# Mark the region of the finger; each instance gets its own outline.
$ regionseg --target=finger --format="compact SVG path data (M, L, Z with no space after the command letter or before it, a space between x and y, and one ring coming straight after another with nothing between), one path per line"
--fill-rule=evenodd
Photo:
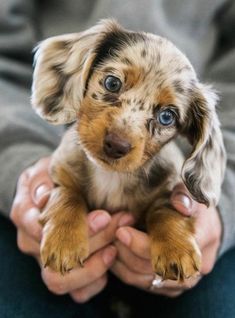
M198 282L202 276L200 276L193 278L192 277L187 280L183 283L175 281L167 280L163 282L153 289L151 288L152 282L155 277L155 274L138 274L129 269L126 265L118 260L117 259L113 265L112 264L111 271L125 283L136 287L155 292L159 294L172 293L179 293L194 287Z
M29 175L28 170L30 169L27 169L19 176L17 184L17 189L22 185L27 184L29 181Z
M49 170L50 163L51 159L51 157L46 157L39 159L36 163L27 169L27 173L29 177L29 178L33 178L39 174L37 173L43 173L43 174L48 176L50 175Z
M173 190L171 197L171 202L175 209L181 213L186 216L191 216L195 214L199 208L200 204L193 200L189 192L183 183L179 183L181 184L176 185L174 189Z
M96 210L91 212L90 212L87 217L88 224L89 228L89 236L91 237L98 233L100 231L107 227L107 226L111 221L111 216L107 211L103 210Z
M35 204L40 208L42 208L48 200L50 191L53 189L54 185L51 177L49 173L49 166L51 158L50 157L46 157L41 159L35 164L26 170L27 175L29 180L29 189L30 195L34 203Z
M122 243L130 249L136 256L149 260L150 258L150 241L148 235L145 233L130 227L120 227L116 232L116 238Z
M111 272L119 278L120 280L129 285L134 286L138 288L144 289L148 289L154 277L154 275L144 274L138 274L132 271L120 261L116 260L112 266L111 268Z
M202 207L198 210L195 224L196 234L195 232L195 237L200 248L202 250L209 244L214 243L212 242L217 242L217 247L218 249L221 241L221 236L222 228L220 218L217 211L214 207L210 207L208 208L204 206L205 207Z
M71 292L70 295L73 300L78 303L84 303L91 299L94 296L101 292L105 287L107 283L107 276L106 274L104 275L95 281L88 285L82 288Z
M54 185L52 184L48 185L50 184L40 183L42 184L34 184L33 188L32 189L33 196L32 199L39 209L41 209L45 206L49 199L52 188L53 190ZM39 183L43 181L39 180Z
M160 291L162 290L167 291L165 290L172 291L184 291L192 288L198 283L202 276L198 274L193 277L191 277L187 279L186 278L184 282L175 281L171 280L165 280L158 283L157 286L151 287L150 288L151 290L156 291Z
M117 258L130 270L131 270L136 273L141 274L148 274L153 275L153 271L152 266L150 260L145 259L141 257L137 257L136 255L131 252L131 250L124 245L118 241L117 242L116 240L115 245L117 248L118 254Z
M58 273L56 273L47 268L42 269L42 278L49 290L56 294L65 294L84 287L90 284L98 279L104 275L108 269L112 264L116 256L117 252L115 246L109 246L104 249L96 253L89 258L85 262L83 268L79 267L74 269L69 273L63 276Z
M24 232L20 230L17 233L17 243L18 247L23 253L35 256L35 257L40 255L40 244L38 243L30 237Z
M22 213L20 224L20 228L28 235L37 242L39 243L41 241L42 235L42 227L39 222L40 211L37 208L33 207L31 208L30 208L24 213Z
M180 289L176 290L164 289L164 288L162 289L151 291L150 292L155 294L164 296L168 297L173 298L180 296L185 290Z
M33 255L41 269L41 271L43 267L43 263L42 265L40 254L38 255Z
M120 213L116 213L111 219L110 222L107 227L95 235L91 236L90 241L90 254L91 254L96 251L113 242L115 238L115 233L118 227L121 226L130 224L134 222L133 216L131 214L123 212L118 212Z
M209 244L203 249L202 254L202 261L201 270L201 274L205 275L209 274L212 270L216 261L217 255L217 247L216 249L213 243L211 244Z
M23 173L20 177L17 183L17 188L13 204L12 210L17 210L22 204L23 201L24 203L25 206L29 204L31 205L32 203L29 191L29 181L27 177L26 178L26 173Z

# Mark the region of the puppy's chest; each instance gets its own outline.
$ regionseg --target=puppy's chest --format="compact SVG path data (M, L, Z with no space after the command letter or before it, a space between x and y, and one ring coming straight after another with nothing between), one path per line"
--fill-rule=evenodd
M100 169L96 169L90 177L90 185L88 191L88 201L90 208L95 209L105 209L112 213L119 211L124 210L134 211L139 210L140 201L143 201L143 196L141 196L141 189L138 177L130 176L116 172L102 170Z

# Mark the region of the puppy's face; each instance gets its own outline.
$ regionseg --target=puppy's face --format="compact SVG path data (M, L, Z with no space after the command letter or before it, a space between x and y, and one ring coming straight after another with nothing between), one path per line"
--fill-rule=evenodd
M215 204L218 200L225 167L225 157L223 143L215 108L217 100L216 95L210 87L199 83L190 62L172 43L165 39L148 33L138 33L125 30L115 22L108 20L82 33L65 35L45 40L39 47L37 51L32 92L32 103L38 113L47 120L55 124L61 124L78 121L77 129L80 141L87 156L98 165L121 172L130 172L136 170L158 153L161 148L178 133L187 137L192 145L192 152L185 162L182 172L182 178L192 195L200 202L207 204Z
M91 66L86 80L84 96L81 102L78 115L79 120L78 129L80 140L88 156L98 164L121 172L132 171L140 167L160 150L162 146L174 137L185 125L190 105L190 94L196 81L195 73L184 55L168 41L156 36L144 34L122 34L116 31L108 34L106 39L97 47L97 55ZM109 45L115 43L115 48ZM121 36L123 41L118 43Z

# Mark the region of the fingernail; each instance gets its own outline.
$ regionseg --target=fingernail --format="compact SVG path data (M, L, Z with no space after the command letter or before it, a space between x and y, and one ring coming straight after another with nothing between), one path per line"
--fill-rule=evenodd
M154 279L152 281L151 287L150 289L154 290L156 288L162 288L164 285L164 281L161 279L163 278L157 275L155 275Z
M110 221L111 218L108 213L103 212L99 212L95 217L90 220L90 226L94 232L96 232L102 229L106 226L107 226Z
M35 203L38 203L42 197L50 192L50 188L47 185L43 184L39 186L35 191L34 199Z
M117 232L116 237L117 235L118 240L122 242L124 245L129 246L131 242L131 235L126 229L122 228L120 228Z
M103 260L106 266L110 266L113 262L116 256L116 250L113 246L109 246L109 247L105 249L102 256L103 258Z
M118 225L119 226L123 226L130 225L134 223L134 219L133 215L129 214L124 214L120 219Z
M182 205L187 209L191 209L192 207L192 202L191 198L190 198L186 195L183 193L180 192L175 194L173 199L175 203L178 203Z

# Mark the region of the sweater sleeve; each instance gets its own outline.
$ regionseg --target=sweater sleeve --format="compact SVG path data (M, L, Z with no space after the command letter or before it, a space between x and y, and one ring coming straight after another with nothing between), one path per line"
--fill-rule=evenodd
M13 198L18 177L22 171L40 158L49 155L59 142L59 136L61 129L57 129L48 125L35 114L31 108L30 101L30 90L32 70L31 71L32 58L31 53L34 46L38 39L37 28L34 22L35 1L17 0L0 1L0 212L7 216L9 213Z
M205 73L207 81L214 82L215 88L220 92L221 101L218 110L222 128L225 146L227 153L227 167L224 181L222 187L222 193L219 205L219 210L223 227L223 234L221 247L219 253L219 257L229 249L235 246L235 109L234 105L235 97L235 39L234 35L235 25L235 5L234 1L227 1L226 5L219 11L215 19L215 23L218 32L217 43L214 50L214 55L209 63Z

